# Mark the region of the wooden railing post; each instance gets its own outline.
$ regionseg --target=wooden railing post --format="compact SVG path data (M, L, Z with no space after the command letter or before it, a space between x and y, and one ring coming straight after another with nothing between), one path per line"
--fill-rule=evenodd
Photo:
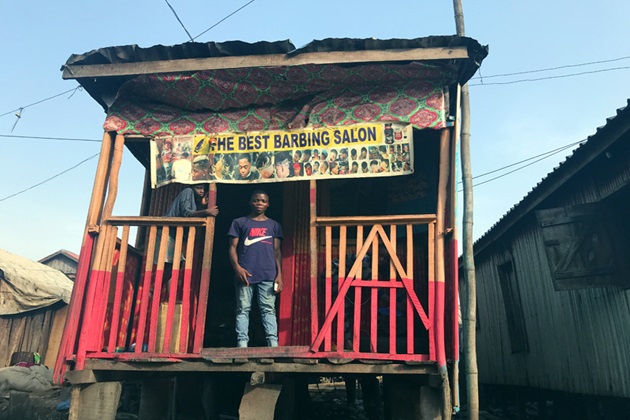
M79 321L83 306L84 295L94 244L94 238L91 228L97 224L104 201L104 194L112 146L112 139L110 133L105 132L103 136L99 158L85 227L76 276L73 288L67 317L65 322L63 335L54 369L54 379L57 384L62 381L66 365L66 358L76 352L78 343Z

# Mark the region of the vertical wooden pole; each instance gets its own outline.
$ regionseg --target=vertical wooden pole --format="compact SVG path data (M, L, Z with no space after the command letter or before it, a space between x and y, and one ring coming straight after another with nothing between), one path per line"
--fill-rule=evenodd
M361 286L355 287L354 305L353 336L353 352L358 353L360 349L361 312L361 295L362 293ZM359 251L363 246L363 225L357 226L356 250L357 260L359 257ZM361 279L363 278L362 267L362 262L360 262L358 266L359 267L356 278Z
M449 296L450 301L451 315L451 352L453 360L452 385L453 405L455 412L459 411L460 404L459 391L459 337L460 321L459 282L458 247L457 204L457 158L459 142L459 112L451 133L451 159L450 198L450 221L449 226L452 230L451 240L449 245L450 259L450 271L451 292ZM456 109L459 110L460 106L460 86L457 85Z
M144 343L147 319L149 308L149 301L153 270L153 263L155 251L155 247L157 232L157 227L154 225L149 228L148 247L145 257L144 280L142 287L142 296L140 301L140 305L137 331L136 335L135 352L138 353L142 352Z
M449 144L449 129L442 129L440 139L440 159L438 188L437 199L437 213L435 247L435 263L436 279L435 284L436 290L435 297L435 336L436 352L438 368L442 381L444 412L445 418L450 419L452 410L450 394L450 388L446 360L444 329L445 291L445 266L444 255L445 249L444 245L445 231L445 204L449 174L450 170L449 165L450 161Z
M147 349L148 353L153 353L156 351L157 329L159 321L160 303L161 299L163 276L164 278L164 267L170 233L170 229L167 225L162 227L157 265L155 271L155 278L153 283L153 287L149 312L150 316L149 323L148 322L149 331Z
M195 331L193 346L193 353L200 354L203 346L203 340L205 328L206 317L209 293L211 268L215 228L215 218L211 216L206 218L205 225L205 235L201 277ZM216 184L212 183L210 186L209 196L210 195L209 205L215 205L216 201Z
M193 258L187 258L185 261L185 266L183 283L182 302L181 327L179 350L180 353L188 353L188 344L190 335L191 323L191 288L192 276ZM193 226L189 228L187 242L186 255L193 255L194 251L194 246L196 234L196 228Z
M94 245L93 228L97 223L103 205L106 182L112 146L112 139L110 133L104 133L88 212L77 270L77 274L75 280L61 343L54 370L54 380L58 383L62 381L67 357L75 353L78 340L79 319L83 308L84 294Z
M466 284L466 295L463 300L464 304L463 324L464 338L464 351L469 419L474 420L479 419L479 403L478 372L476 346L476 307L477 301L475 269L473 246L473 192L470 147L470 99L468 85L464 84L461 89L461 159L464 203L462 236L463 242L464 280ZM465 26L462 0L453 0L455 14L456 32L458 36L465 36Z
M342 284L345 280L347 251L347 228L345 225L340 227L339 256L338 276L337 280L338 284L338 292L341 288ZM342 302L337 318L337 351L342 353L344 349L345 333L345 298Z
M397 337L396 324L396 317L397 311L396 298L397 290L394 288L390 288L389 295L389 354L396 354L396 341ZM397 244L396 225L390 225L390 241L394 250L397 250ZM396 282L396 270L390 255L390 259L389 282ZM406 271L409 277L411 277L412 271L409 270L409 266L407 264ZM407 255L407 261L409 261L409 255Z
M430 321L429 340L429 350L430 360L436 360L435 331L436 331L435 324L435 222L428 223L428 265L427 269L428 283L428 307Z
M99 298L93 310L96 316L93 322L93 327L96 334L94 339L90 347L91 350L100 351L105 347L105 339L104 332L106 323L111 326L111 322L106 321L107 308L109 304L112 276L113 260L116 250L116 243L118 230L116 226L107 226L108 232L104 258L101 264L101 277Z
M109 231L107 224L101 226L101 231L98 238L93 264L93 268L91 272L84 303L84 310L81 328L79 330L79 340L77 350L75 368L77 370L82 370L84 367L86 353L92 341L95 327L92 322L94 313L94 308L98 287L102 279L101 263L106 252L107 240L107 235Z
M318 320L318 298L317 294L318 260L318 255L317 243L318 245L316 218L317 216L316 208L317 202L317 184L316 180L310 180L310 192L309 196L310 204L309 208L310 224L310 244L309 244L311 260L310 261L310 287L311 309L311 343L313 343L317 337L319 325Z
M105 219L111 216L117 195L118 189L120 167L121 167L124 148L124 136L120 135L117 135L115 140L109 180L107 199L103 208L102 218Z
M164 329L162 348L162 352L167 353L171 352L172 331L173 321L175 314L176 298L178 286L182 252L183 233L184 229L181 225L176 228L175 247L171 273L169 283L169 287L167 313Z
M377 314L378 306L378 287L372 287L370 291L370 351L376 353L377 351L377 338L378 318ZM375 284L379 279L379 254L378 237L376 234L372 240L372 262L371 269L372 273L371 280Z
M332 226L325 226L325 260L326 264L325 271L325 292L324 296L325 318L328 317L330 309L332 305ZM325 335L324 344L324 351L331 351L331 339L332 331L328 330Z
M121 304L122 298L125 269L128 251L128 246L130 227L126 224L123 228L120 249L120 253L116 278L112 316L112 320L110 326L110 333L107 348L108 352L116 352L116 342L119 335L119 327L121 311L122 311Z
M414 341L415 335L414 333L415 329L414 323L415 319L415 312L413 308L413 304L410 297L408 295L406 301L407 323L407 354L414 354L415 349L415 345ZM413 240L413 224L406 224L406 230L407 244L406 248L407 256L407 276L409 277L419 275L414 273L413 266L414 251ZM431 292L432 290L429 286L429 304L431 303L433 298ZM432 254L428 254L428 260L431 265ZM429 352L431 355L431 341L429 341ZM429 336L430 336L432 329L430 329ZM430 223L429 228L430 230L431 224Z

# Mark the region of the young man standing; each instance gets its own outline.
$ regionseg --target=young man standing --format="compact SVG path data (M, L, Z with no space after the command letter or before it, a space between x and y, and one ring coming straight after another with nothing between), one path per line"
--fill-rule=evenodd
M257 190L252 193L250 200L251 213L247 216L235 219L232 224L228 233L229 241L229 258L235 272L236 292L236 323L237 347L247 347L249 339L248 331L249 327L249 315L254 294L256 293L268 347L278 347L277 324L275 306L276 293L280 293L283 286L281 271L281 241L283 237L281 225L277 222L267 217L265 213L269 205L269 197L267 193L261 190Z

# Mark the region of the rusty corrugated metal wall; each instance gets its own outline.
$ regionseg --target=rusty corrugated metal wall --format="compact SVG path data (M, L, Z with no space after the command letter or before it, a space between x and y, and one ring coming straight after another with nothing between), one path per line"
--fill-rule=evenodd
M529 213L476 257L476 271L478 286L478 354L480 383L515 385L586 394L630 398L630 290L617 286L555 291L542 234L533 211ZM597 157L536 208L542 209L597 202L620 191L628 195L630 187L630 141L626 136L605 154ZM498 266L511 260L519 293L528 347L527 351L512 353L510 334ZM630 259L630 250L625 249L625 256Z

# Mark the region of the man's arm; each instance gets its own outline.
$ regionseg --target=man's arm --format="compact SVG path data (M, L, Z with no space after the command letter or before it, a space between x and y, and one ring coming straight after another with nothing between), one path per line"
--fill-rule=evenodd
M277 272L275 283L277 285L276 290L277 294L281 292L283 288L282 274L281 269L282 256L281 253L281 240L278 238L274 238L274 254Z
M247 286L249 286L249 282L248 278L252 275L248 271L241 267L238 262L237 247L239 238L235 237L229 237L229 258L235 273L236 278L241 282Z
M211 216L215 217L219 214L219 210L217 206L213 206L213 207L205 209L195 211L190 214L190 217L204 217Z

